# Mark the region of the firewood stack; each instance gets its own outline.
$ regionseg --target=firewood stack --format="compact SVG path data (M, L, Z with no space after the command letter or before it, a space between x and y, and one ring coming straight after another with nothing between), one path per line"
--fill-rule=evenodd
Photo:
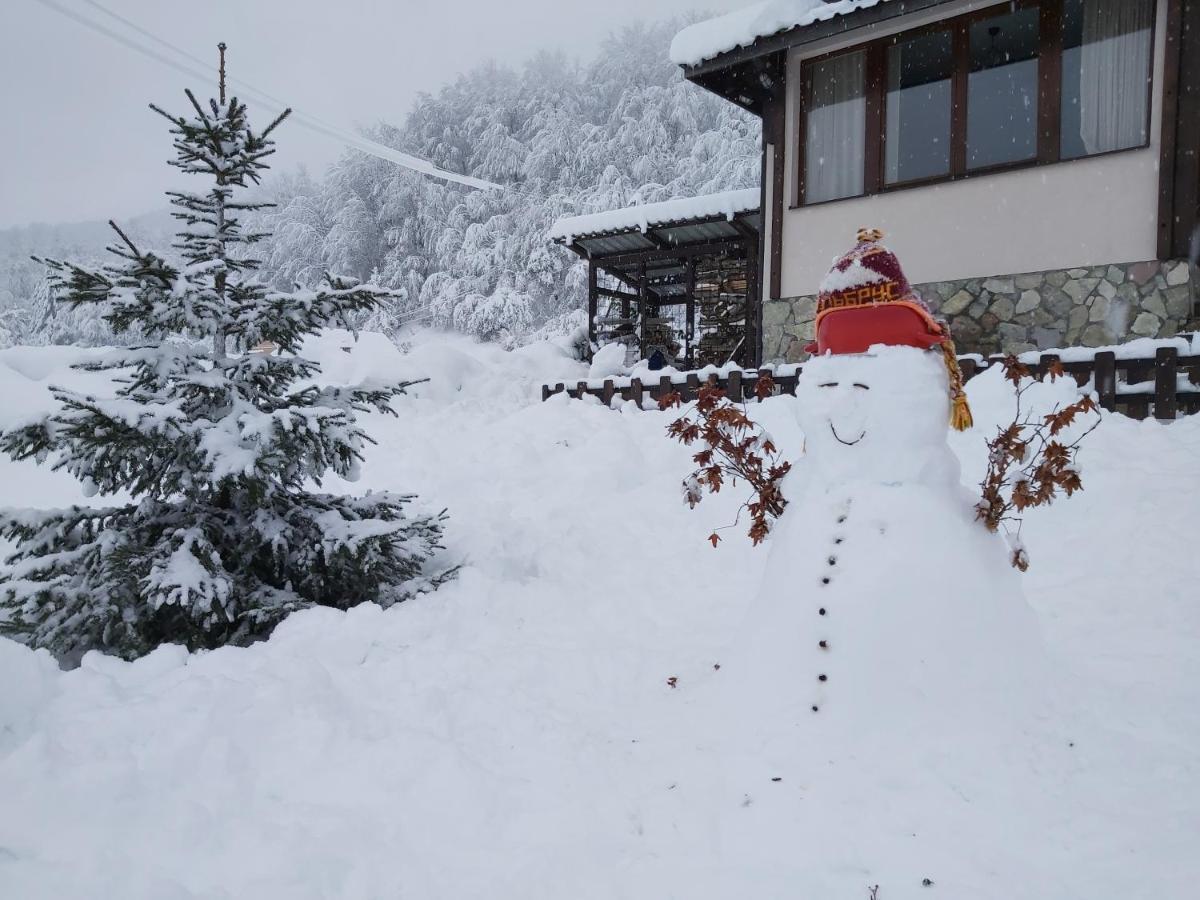
M744 343L747 309L747 280L744 260L726 259L706 259L697 265L695 291L699 335L696 358L698 366L722 365L731 360L740 361L744 356Z

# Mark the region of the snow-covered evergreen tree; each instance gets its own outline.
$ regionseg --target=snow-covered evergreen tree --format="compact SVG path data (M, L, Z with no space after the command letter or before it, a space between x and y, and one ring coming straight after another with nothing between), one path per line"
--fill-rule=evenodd
M212 180L206 193L173 193L181 265L139 247L114 225L121 242L110 248L117 259L100 269L52 262L63 297L72 307L106 306L106 320L116 334L137 330L149 344L113 351L87 368L114 371L115 395L99 397L55 389L60 411L0 436L0 447L15 458L46 460L78 477L90 494L130 494L132 503L42 511L6 511L0 518L0 533L19 542L0 583L0 629L70 660L94 647L132 659L167 641L200 648L260 639L292 610L316 604L345 608L367 600L390 604L440 584L449 573L425 574L442 532L442 516L408 516L408 496L380 492L354 498L313 491L329 472L353 480L368 438L355 416L370 409L386 413L407 384L372 384L347 389L319 385L320 365L298 356L303 339L329 324L348 326L390 297L375 287L329 276L312 289L280 294L259 282L251 249L264 235L241 227L239 214L259 207L239 199L258 180L282 115L261 132L252 131L243 103L226 99L203 105L188 91L192 109L187 117L169 115L176 152L172 165ZM276 353L248 352L264 341L278 346Z

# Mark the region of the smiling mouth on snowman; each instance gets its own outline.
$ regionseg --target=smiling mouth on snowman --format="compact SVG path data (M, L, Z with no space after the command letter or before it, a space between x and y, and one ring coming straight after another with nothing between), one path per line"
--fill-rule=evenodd
M831 419L829 422L831 432L835 438L842 444L848 446L854 446L864 438L866 433L865 429L861 431L858 437L852 440L846 440L839 434ZM833 388L838 386L838 382L828 382L818 385L822 388ZM862 390L870 390L868 385L855 382L852 387Z
M865 436L865 430L862 431L858 437L853 440L846 440L839 435L837 430L832 421L829 422L830 429L834 437L842 444L848 446L853 446L860 442Z

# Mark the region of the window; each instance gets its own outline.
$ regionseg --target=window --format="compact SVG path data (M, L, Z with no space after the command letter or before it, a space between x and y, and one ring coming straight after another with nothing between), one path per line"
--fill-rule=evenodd
M954 67L952 34L949 30L934 32L900 41L888 48L888 71L886 125L886 184L893 184L947 175L951 172L951 130L952 98L951 81Z
M1005 3L802 63L801 78L799 203L807 204L871 194L918 183L959 178L997 169L1049 163L1148 146L1155 0L1011 0Z
M865 52L854 52L816 62L806 68L804 102L806 111L805 156L805 191L810 203L861 195L864 190L865 139Z
M1064 7L1064 33L1062 61L1061 157L1066 159L1142 146L1148 142L1149 73L1154 17L1154 0L1066 0Z
M1005 14L977 20L969 25L969 66L967 108L967 166L972 169L988 167L1035 158L1037 154L1039 10L1034 6Z

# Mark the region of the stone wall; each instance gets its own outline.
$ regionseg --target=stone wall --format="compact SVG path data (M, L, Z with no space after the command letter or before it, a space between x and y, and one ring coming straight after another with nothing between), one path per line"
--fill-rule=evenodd
M1185 261L1149 262L1092 267L916 285L916 290L940 316L950 321L958 352L998 353L1075 346L1105 346L1138 337L1170 337L1182 331L1200 330L1195 306L1200 299L1200 281ZM766 302L763 311L763 362L798 361L806 357L803 348L813 337L816 297L802 297Z

